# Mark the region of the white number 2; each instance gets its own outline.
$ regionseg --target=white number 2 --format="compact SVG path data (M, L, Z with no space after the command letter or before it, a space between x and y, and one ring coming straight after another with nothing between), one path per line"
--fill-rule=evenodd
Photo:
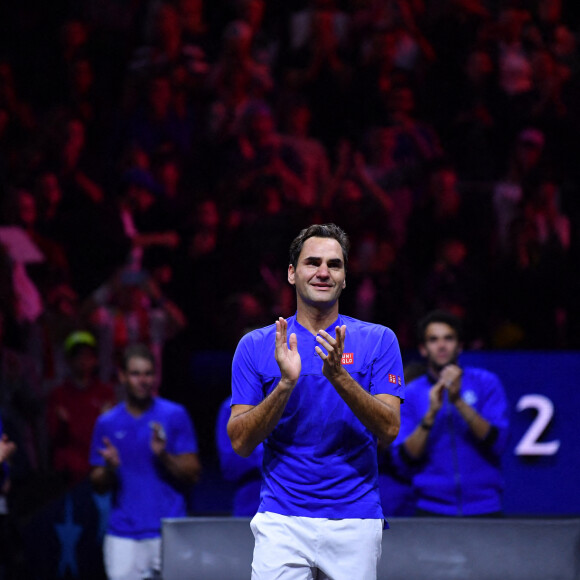
M536 456L547 456L556 454L560 445L560 441L542 442L538 441L541 436L554 415L554 407L552 401L548 398L542 395L536 394L529 394L521 397L517 404L517 411L521 411L530 408L537 409L537 415L513 452L517 455Z

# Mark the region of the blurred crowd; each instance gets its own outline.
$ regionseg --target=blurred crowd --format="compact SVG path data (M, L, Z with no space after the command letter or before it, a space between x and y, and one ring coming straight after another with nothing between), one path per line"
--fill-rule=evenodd
M452 311L464 322L466 348L580 348L579 255L577 229L580 212L580 7L558 0L79 0L75 2L28 0L0 5L0 183L2 203L0 235L0 296L2 328L2 408L18 406L35 418L36 408L69 373L65 340L74 331L89 331L98 343L99 381L112 382L118 355L131 341L148 343L170 381L184 370L166 368L164 349L177 342L184 351L233 348L244 331L294 313L293 293L287 282L287 247L298 230L314 222L335 222L347 231L354 243L342 312L393 328L403 349L415 347L415 322L434 307ZM30 456L43 456L30 437Z

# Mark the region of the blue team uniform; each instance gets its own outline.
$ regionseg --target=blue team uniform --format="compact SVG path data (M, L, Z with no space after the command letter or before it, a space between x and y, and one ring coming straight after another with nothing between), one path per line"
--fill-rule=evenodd
M299 324L294 316L288 319L288 336L295 332L302 364L301 374L279 422L264 444L263 481L259 511L285 515L327 518L383 518L379 497L376 438L358 419L322 373L322 360L314 350L318 344L314 335ZM335 336L335 326L347 325L342 361L352 378L372 395L389 394L403 398L404 388L401 355L395 334L389 328L340 315L336 322L326 329L331 336ZM258 405L279 383L281 374L274 357L275 341L275 324L250 332L242 338L234 355L232 373L232 404Z
M216 442L222 475L228 481L232 482L234 486L232 515L236 517L244 517L253 516L259 508L262 476L263 444L259 444L249 457L242 457L235 453L227 433L227 424L231 413L230 408L230 397L222 403L219 409L216 424Z
M506 447L508 439L508 402L499 378L495 374L483 369L467 367L463 370L461 392L461 397L492 425L491 437L482 442L476 439L465 421L448 399L447 392L443 393L443 406L437 415L430 433L424 456L412 466L413 484L417 497L417 508L447 516L469 516L502 511L503 478L501 471L501 455ZM407 399L401 410L401 428L394 445L393 457L397 460L409 460L401 446L421 421L429 408L429 391L435 382L428 375L424 375L407 384Z
M156 460L151 449L152 428L151 424L155 422L161 424L167 437L167 452L171 454L198 453L198 445L193 425L185 409L179 404L157 397L150 408L137 419L127 412L124 401L98 418L94 429L90 453L90 465L101 466L106 465L98 450L103 448L103 437L108 437L113 445L118 449L121 462L118 472L118 483L113 492L113 499L107 533L116 536L138 540L160 537L161 518L182 517L187 514L187 495L188 487L176 482Z

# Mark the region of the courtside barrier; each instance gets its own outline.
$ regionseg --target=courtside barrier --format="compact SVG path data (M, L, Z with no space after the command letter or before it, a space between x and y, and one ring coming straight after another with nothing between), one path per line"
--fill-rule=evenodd
M379 580L580 580L580 518L545 519L541 518L503 519L433 518L390 518L390 529L384 531L382 556L378 576ZM223 517L163 519L162 580L249 580L253 546L253 539L248 519Z

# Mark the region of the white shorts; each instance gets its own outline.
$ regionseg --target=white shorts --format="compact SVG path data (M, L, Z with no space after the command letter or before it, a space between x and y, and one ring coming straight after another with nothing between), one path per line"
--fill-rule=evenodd
M115 536L107 534L104 538L103 550L105 570L109 580L141 580L154 577L154 574L159 573L161 569L161 538L156 538L141 540L137 540Z
M376 580L378 563L381 556L383 519L333 519L287 516L266 512L256 514L250 524L255 540L252 568L252 580Z

